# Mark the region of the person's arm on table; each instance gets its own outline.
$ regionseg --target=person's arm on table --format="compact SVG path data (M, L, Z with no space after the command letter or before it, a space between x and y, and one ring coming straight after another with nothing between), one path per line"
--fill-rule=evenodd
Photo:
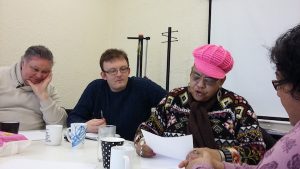
M97 94L96 90L98 86L95 81L92 81L87 87L84 91L75 107L74 108L69 115L67 120L67 124L69 127L71 123L87 123L87 132L91 132L96 133L98 132L98 126L106 124L106 122L104 118L99 119L94 117L93 112L94 107L95 105L93 104L99 104L101 103L96 103L97 99L96 100Z
M212 157L210 153L206 151L200 151L197 149L195 149L189 153L186 158L186 160L182 161L178 166L179 168L192 169L224 169L224 164L218 160Z
M147 121L142 123L138 128L134 139L134 142L137 154L143 157L152 157L156 155L151 148L151 147L148 146L144 140L142 133L142 129L155 134L158 135L162 135L165 127L164 124L166 124L165 120L166 120L164 105L166 100L164 97L163 99L159 104L155 110L156 111L152 112L150 117Z
M230 147L225 147L221 149L225 156L225 162L242 163L246 163L252 165L256 165L262 159L266 149L262 134L260 130L259 124L255 113L252 108L244 98L240 97L236 98L235 102L242 102L246 104L236 105L235 108L235 114L237 121L235 125L235 136L237 141L239 145ZM238 111L241 110L243 111Z

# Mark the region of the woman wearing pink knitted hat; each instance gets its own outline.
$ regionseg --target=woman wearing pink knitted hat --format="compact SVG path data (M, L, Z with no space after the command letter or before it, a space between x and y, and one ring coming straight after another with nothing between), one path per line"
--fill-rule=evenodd
M224 161L236 163L244 162L250 164L257 164L262 157L265 151L265 146L256 116L252 108L244 98L221 87L226 79L226 74L232 69L234 62L230 53L221 46L208 44L197 48L193 52L194 60L194 64L191 69L189 86L174 89L168 93L166 97L161 101L152 114L148 121L141 124L138 129L135 138L136 152L143 157L153 157L156 153L144 142L141 129L148 131L160 136L169 137L183 136L192 133L194 145L198 152L207 152L214 158L219 161Z
M265 154L263 158L258 165L236 164L221 162L212 158L210 154L206 152L199 154L196 149L188 155L187 159L180 164L180 167L186 167L186 169L228 169L300 169L300 25L297 25L278 38L275 45L271 50L270 60L275 64L276 70L275 74L277 80L273 80L272 83L283 106L287 112L291 123L294 127L283 137L268 151Z

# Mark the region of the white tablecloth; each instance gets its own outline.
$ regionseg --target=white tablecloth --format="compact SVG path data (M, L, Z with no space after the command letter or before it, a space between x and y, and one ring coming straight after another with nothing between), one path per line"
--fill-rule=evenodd
M70 143L63 140L61 146L50 146L45 144L43 140L34 140L31 144L24 152L10 156L0 158L0 169L60 169L89 169L102 168L102 163L98 162L97 157L97 153L98 145L97 141L90 140L86 140L83 148L77 149L72 149ZM151 159L147 158L142 158L135 154L133 162L134 169L178 169L177 165L180 161L161 156L157 156Z

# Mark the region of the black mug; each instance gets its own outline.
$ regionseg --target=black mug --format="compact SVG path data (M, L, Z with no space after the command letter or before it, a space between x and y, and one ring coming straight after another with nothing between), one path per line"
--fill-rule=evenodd
M103 166L105 169L109 169L110 167L111 148L111 147L116 146L121 146L123 145L125 140L123 138L111 137L104 137L106 138L101 138L102 155L103 159Z
M0 131L9 132L9 133L13 133L17 134L19 130L19 122L0 122Z

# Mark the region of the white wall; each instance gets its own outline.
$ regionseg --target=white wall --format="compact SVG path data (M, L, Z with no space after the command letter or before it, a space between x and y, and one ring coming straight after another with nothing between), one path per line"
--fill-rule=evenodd
M300 23L300 15L299 10L300 4L299 0L243 0L213 0L212 7L211 42L221 44L231 52L235 61L234 69L229 74L225 83L225 87L236 92L245 97L250 103L258 115L276 117L288 117L272 85L271 81L275 79L274 66L270 64L269 57L269 53L268 49L272 47L278 37L289 29Z
M150 37L148 55L147 76L161 85L165 88L167 51L167 43L160 43L163 41L167 41L166 37L161 36L161 32L167 32L169 26L174 30L178 30L178 33L174 33L173 36L177 37L180 41L172 43L170 77L170 89L180 86L186 85L188 81L189 73L193 60L191 53L193 49L197 46L207 42L208 30L208 0L190 0L186 1L178 0L124 0L112 0L112 10L119 14L114 15L112 26L112 36L111 36L114 46L125 48L130 56L130 63L133 71L131 75L135 75L136 69L136 62L137 40L126 40L128 36L136 36L140 33Z
M161 32L166 32L169 25L179 32L173 35L179 38L179 42L173 43L172 48L171 74L170 89L187 84L189 71L193 60L191 53L193 48L207 42L208 4L208 0L190 0L186 1L178 0L72 0L53 0L49 1L39 0L28 0L24 1L14 0L0 0L0 66L9 65L19 60L29 46L41 44L46 46L53 52L55 59L55 64L53 69L54 75L53 83L56 87L61 95L64 106L68 108L73 108L87 84L94 79L99 78L100 69L98 64L101 53L106 49L111 47L124 49L128 53L132 70L132 75L135 75L136 65L136 51L137 41L133 40L127 40L126 36L136 36L140 33L150 37L148 53L148 65L147 76L165 88L166 50L167 52L166 44L160 44L167 39L161 36Z

